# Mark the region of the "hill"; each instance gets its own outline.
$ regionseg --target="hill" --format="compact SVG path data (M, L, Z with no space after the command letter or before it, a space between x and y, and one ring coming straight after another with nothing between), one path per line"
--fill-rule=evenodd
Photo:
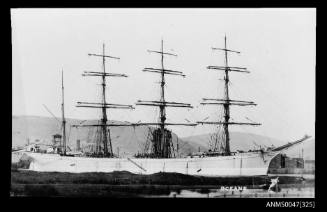
M235 132L230 132L230 139L231 151L241 150L245 151L256 148L254 142L259 145L264 146L268 146L274 145L275 147L283 145L290 141L282 141L277 139L259 135L249 133ZM284 152L290 157L299 157L300 154L302 154L302 148L303 150L303 154L305 159L315 160L315 139L309 139L301 144L290 149ZM210 134L202 134L204 135L199 135L187 137L183 137L182 139L198 149L200 147L201 150L208 150L208 142L210 139Z
M52 136L55 134L61 134L61 127L57 120L49 117L29 116L12 116L12 147L23 146L27 144L27 139L31 143L37 140L41 141L43 143L50 144L52 141ZM115 127L111 128L110 132L112 140L112 144L114 153L122 155L130 156L143 151L145 143L150 128L146 126L140 126L138 127ZM84 127L76 128L70 126L80 124L83 120L73 119L66 119L67 123L67 136L68 140L67 145L72 148L76 148L76 141L78 138L81 142L81 146L85 146L90 143L92 143L97 133L95 127ZM197 150L193 146L178 138L180 153L184 154L188 154ZM98 120L89 120L82 123L84 124L96 124ZM173 133L173 142L176 147L177 135ZM123 123L118 121L109 121L109 123Z
M60 123L52 117L26 116L12 116L12 147L23 146L27 143L27 138L31 142L38 140L45 143L51 143L53 135L58 133L61 134ZM130 156L142 151L144 148L145 142L147 138L149 129L147 126L142 126L138 127L115 127L110 130L112 140L112 144L114 153L122 155ZM279 146L287 143L276 139L254 134L237 132L231 132L231 151L253 149L254 147L253 141L259 145L273 146ZM81 123L82 120L74 119L67 119L67 128L68 146L75 148L77 139L81 140L81 146L93 143L96 133L96 128L85 127L79 128L69 127L72 125ZM210 138L210 134L198 135L190 137L178 138L176 134L173 133L173 141L175 148L178 139L180 153L186 155L192 152L198 151L199 147L201 151L208 149L208 141ZM286 152L289 156L298 157L304 148L304 157L307 159L314 159L314 139L311 139L296 147ZM88 120L82 124L96 124L97 120ZM123 123L118 121L110 121L110 123Z

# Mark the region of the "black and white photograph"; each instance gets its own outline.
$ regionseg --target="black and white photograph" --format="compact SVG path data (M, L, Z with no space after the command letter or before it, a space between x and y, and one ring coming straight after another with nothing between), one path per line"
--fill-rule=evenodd
M315 155L316 47L316 8L12 8L10 12L12 59L12 128L10 197L50 197L185 198L315 198Z

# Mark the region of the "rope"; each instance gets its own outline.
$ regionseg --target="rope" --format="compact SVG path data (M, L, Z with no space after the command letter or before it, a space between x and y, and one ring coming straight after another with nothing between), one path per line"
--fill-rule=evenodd
M234 86L235 85L231 83L232 85L231 87L230 85L231 90L237 94L241 96L243 96L239 94L243 92L240 92L238 88ZM252 137L253 140L256 140L252 134L251 136L251 134L246 128L241 125L240 126L241 128ZM268 136L267 139L268 137L268 142L271 144L273 144L270 138ZM260 130L262 134L265 135L265 134L261 128L259 128L259 132Z
M265 88L265 86L260 86L261 90L260 88L259 96L261 95L268 96L272 96L272 98L270 98L271 103L273 103L273 107L271 108L282 108L279 110L273 110L281 115L278 116L280 117L278 118L283 119L283 114L281 114L281 111L285 111L285 107L284 109L283 106L276 101L275 100L276 96L274 95L270 92L269 93L264 90ZM287 126L283 127L286 128L286 129L290 127L290 126L285 120L285 119L280 122ZM272 123L271 119L269 119L267 123L273 125L270 123ZM252 84L250 82L250 87L251 85L253 89L254 88Z

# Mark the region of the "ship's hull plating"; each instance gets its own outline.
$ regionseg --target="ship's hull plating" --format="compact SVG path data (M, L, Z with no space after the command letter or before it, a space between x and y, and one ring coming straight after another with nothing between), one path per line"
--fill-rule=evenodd
M270 161L279 153L273 152L263 153L243 153L232 156L203 157L197 158L178 158L164 159L142 158L100 158L78 157L67 157L54 154L29 153L25 153L31 161L29 169L34 171L47 172L69 172L73 173L94 172L128 171L137 174L151 174L161 172L173 172L191 175L212 176L250 176L265 175L267 174Z

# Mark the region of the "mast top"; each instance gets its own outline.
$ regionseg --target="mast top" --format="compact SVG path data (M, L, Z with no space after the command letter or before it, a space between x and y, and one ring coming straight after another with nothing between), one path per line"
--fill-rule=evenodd
M88 53L88 56L94 56L106 58L116 59L120 59L121 58L112 56L108 55L105 55L105 43L103 43L103 53L101 54Z
M212 50L221 50L227 52L231 52L239 54L242 52L238 51L227 49L227 40L226 33L224 37L224 41L225 47L224 48L220 48L212 47Z

